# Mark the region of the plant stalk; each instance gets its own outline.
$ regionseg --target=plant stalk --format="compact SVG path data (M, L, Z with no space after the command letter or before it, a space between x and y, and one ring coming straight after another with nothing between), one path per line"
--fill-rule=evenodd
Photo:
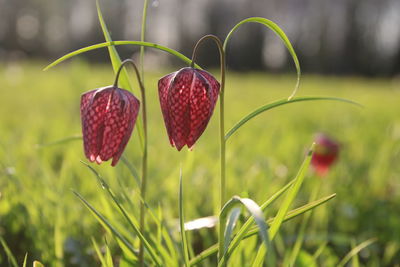
M221 77L219 98L220 106L220 117L219 121L220 133L220 209L221 211L226 201L226 171L225 167L226 163L225 151L226 149L224 117L224 97L225 81L226 63L225 58L225 54L222 43L218 37L214 35L206 35L201 38L196 44L193 51L192 58L191 67L193 68L195 64L195 61L199 45L205 40L210 39L214 41L217 46L219 50L220 58L220 71ZM224 225L219 224L219 231L218 235L219 243L221 243L224 237ZM222 257L223 253L219 248L218 258Z
M144 139L142 161L142 171L141 192L141 196L143 201L140 202L140 230L144 235L145 231L145 207L144 203L146 194L147 178L147 172L148 168L147 163L147 149L148 145L147 138L148 140L147 131L147 116L146 99L144 87L143 85L144 81L144 46L140 46L140 56L141 78L142 83L140 88L142 99L142 117L143 123ZM148 0L144 0L143 7L142 19L141 28L141 41L143 42L145 41L146 25L147 18ZM141 240L139 248L139 263L140 267L144 267L144 245Z
M144 136L143 141L142 168L141 194L142 199L140 209L140 230L144 235L145 225L145 207L144 203L146 187L147 173L147 138L148 140L147 133L147 115L146 98L144 85L140 76L139 71L135 64L133 60L127 59L122 62L116 74L115 80L113 86L117 88L118 86L118 80L121 72L124 66L129 63L133 66L139 84L141 95L142 116L143 126L143 130ZM139 248L139 259L142 259L144 266L144 251L143 246L144 248L143 242L140 242L140 246L141 250ZM141 256L140 251L143 251ZM143 263L139 261L141 264Z

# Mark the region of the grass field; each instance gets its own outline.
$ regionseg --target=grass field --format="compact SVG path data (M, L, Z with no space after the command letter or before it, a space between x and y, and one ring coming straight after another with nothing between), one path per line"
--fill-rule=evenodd
M298 264L327 244L318 258L319 266L334 266L357 244L374 237L378 240L358 254L360 266L400 266L400 120L399 116L400 82L394 79L370 79L354 77L324 77L305 74L303 78L298 96L333 96L347 98L362 104L363 108L344 103L324 101L297 103L271 110L249 122L229 140L227 147L227 177L228 195L248 196L260 204L294 177L316 132L325 132L339 141L341 145L340 157L328 176L321 180L309 173L294 206L306 204L313 189L320 182L319 198L337 192L336 198L315 210L306 229L305 243ZM113 83L113 74L109 65L94 65L74 60L45 72L40 71L46 63L0 65L1 102L0 109L0 234L20 264L28 251L28 261L38 260L49 266L95 266L99 264L92 244L92 237L101 245L108 242L116 258L122 254L115 242L70 190L76 190L107 216L118 222L115 212L93 175L79 160L85 161L81 139L53 145L53 141L80 135L79 100L83 92ZM183 169L186 221L215 214L218 209L219 158L218 119L215 115L192 152L184 150L180 153L170 147L159 106L156 86L158 78L168 73L168 70L148 75L145 80L149 105L149 170L148 201L151 208L161 214L173 230L178 213L179 168ZM259 73L228 73L226 89L226 121L227 129L257 106L289 96L295 82L294 76ZM139 211L138 185L124 164L119 164L113 169L106 163L95 167L116 192L126 190L137 206L130 207L132 214ZM281 260L292 248L302 219L298 218L284 224L275 243L277 254ZM215 233L208 228L189 234L196 253L215 243ZM124 155L138 170L140 166L140 147L136 130ZM7 266L7 258L2 247L0 253L0 266ZM266 217L275 216L276 206L267 211Z

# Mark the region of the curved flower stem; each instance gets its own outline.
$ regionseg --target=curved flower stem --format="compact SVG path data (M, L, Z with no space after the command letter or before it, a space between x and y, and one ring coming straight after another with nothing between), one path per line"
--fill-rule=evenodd
M214 35L205 35L197 42L195 46L193 51L192 58L191 67L194 68L198 49L201 43L206 40L209 39L213 40L216 44L219 50L220 55L221 77L220 91L219 95L220 99L220 143L221 165L220 173L221 179L220 190L220 208L224 207L226 197L225 194L225 144L226 144L224 136L224 98L225 76L225 68L226 70L225 55L222 43L218 37Z
M145 207L143 202L145 198L146 187L147 175L147 138L148 140L147 133L147 114L146 101L145 90L144 85L140 76L139 71L135 64L133 60L127 59L122 62L117 72L114 84L114 87L118 87L118 81L120 73L124 65L130 63L133 67L140 87L141 97L143 129L144 134L144 138L142 160L142 172L141 193L141 197L143 201L141 201L140 216L140 230L143 235L145 231ZM140 245L139 254L140 264L144 265L144 253L143 244L141 241Z
M219 122L220 130L220 209L222 209L226 201L226 171L225 167L226 163L226 159L225 154L226 146L224 121L224 97L225 77L226 63L225 58L225 54L222 43L218 37L214 35L206 35L199 40L196 44L193 51L192 58L191 67L194 67L196 57L199 45L205 40L210 39L214 41L218 47L220 56L221 80L219 97L220 109L220 118ZM221 240L223 239L224 231L224 225L219 224L219 232L218 236L220 245L222 244ZM223 252L220 247L218 255L219 258L222 257Z
M128 64L128 63L131 64L134 69L139 85L142 90L143 85L142 82L139 72L139 71L136 65L132 59L127 59L122 62L117 71L113 85L114 87L118 87L118 82L120 74L124 66Z

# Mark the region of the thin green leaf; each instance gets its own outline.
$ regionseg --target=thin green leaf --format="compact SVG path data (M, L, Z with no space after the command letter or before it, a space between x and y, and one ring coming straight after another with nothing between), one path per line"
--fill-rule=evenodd
M64 144L68 143L72 141L82 140L82 136L71 136L62 139L47 143L41 144L36 144L36 147L39 148L51 146Z
M99 248L97 243L96 242L92 236L91 240L99 260L100 260L101 264L102 267L107 267L107 264L105 259Z
M327 246L328 242L326 240L325 242L321 244L313 255L314 260L316 261L319 256L320 256Z
M228 140L230 136L231 136L242 126L247 122L255 117L268 110L284 105L297 102L308 101L326 100L337 101L348 103L356 105L361 106L361 105L353 101L341 98L333 97L295 97L297 98L287 99L283 99L275 101L271 103L266 104L258 108L247 115L233 126L228 132L225 136L225 140Z
M108 267L114 267L113 261L112 258L111 251L107 242L106 241L105 247L106 245L106 252L105 257L107 264Z
M27 262L27 258L28 254L27 252L24 257L23 265L21 266L26 267Z
M351 261L351 266L354 267L360 267L360 264L359 259L357 254L356 254L352 256ZM356 243L355 239L352 239L351 242L352 249L354 249L356 247Z
M301 250L305 235L306 229L307 226L312 214L312 212L308 212L310 213L305 214L303 218L301 223L300 228L297 232L298 232L296 240L290 255L289 260L289 266L295 266L295 263L299 254ZM313 188L312 192L310 196L309 201L310 202L314 201L317 197L320 188L321 182L320 180L316 181L318 182Z
M246 198L242 198L235 196L229 200L224 206L221 211L220 216L220 228L225 227L227 218L227 216L232 209L239 204L243 205L249 212L254 219L258 227L260 236L262 240L266 247L270 247L270 239L267 231L268 227L265 221L263 213L261 209L253 200ZM220 253L218 266L225 266L227 263L230 255L226 253L223 253L223 251L227 251L228 245L224 243L227 237L225 237L219 241L219 253ZM227 232L222 230L221 228L219 232Z
M166 247L165 244L158 242L157 237L149 233L149 239L152 244L154 249L157 253L164 260L163 263L164 266L173 266L178 264L180 262L177 259L172 257Z
M371 238L361 243L357 246L352 249L339 263L337 266L338 267L344 267L347 262L354 256L356 255L362 250L373 243L377 241L377 238Z
M180 229L180 233L182 245L182 253L184 257L184 262L186 267L189 267L190 265L189 253L186 235L186 232L184 226L184 219L183 200L183 195L182 176L182 170L180 170L180 174L179 193L179 213Z
M271 240L273 240L281 225L292 203L297 195L302 184L304 180L306 172L308 169L312 156L314 150L315 144L313 144L310 149L295 179L296 181L290 189L279 209L276 218L271 225L269 232ZM266 247L261 247L258 252L256 256L255 260L252 267L261 266L266 252Z
M108 49L111 62L115 73L117 72L122 62L116 49L115 46L108 46ZM99 21L106 41L108 42L112 42L111 36L109 32L103 17L98 0L96 0L96 5L98 16ZM132 90L132 86L130 82L128 74L125 68L121 71L119 81L121 85L122 88L126 88Z
M121 156L121 160L128 169L133 177L134 177L135 181L140 188L141 181L140 183L140 180L139 175L136 169L133 164L130 163L127 158L123 155Z
M162 243L162 239L159 244L161 247L165 247L168 249L169 255L171 262L175 262L175 264L170 263L170 266L177 265L179 261L178 259L177 250L177 245L172 238L170 229L168 227L163 220L163 210L160 204L158 206L158 212L157 221L156 223L161 232L162 238L163 239L165 243Z
M143 234L139 229L137 225L137 221L133 221L121 204L118 202L114 194L111 190L107 183L105 181L95 169L88 164L81 162L84 164L93 172L103 188L107 191L109 195L112 199L131 227L135 233L143 243L144 246L157 266L161 266L161 263L157 255L146 238L145 238Z
M0 242L3 247L6 254L8 258L10 264L14 267L18 267L17 261L16 260L13 254L6 243L2 236L0 236Z
M107 42L100 43L82 48L69 53L61 57L50 64L43 69L45 71L74 56L90 51L110 46L127 45L141 46L148 47L160 50L168 53L175 56L187 64L191 64L191 59L176 51L170 48L154 43L149 42L133 41L113 41ZM196 68L201 68L201 67L195 64Z
M332 199L337 195L333 194L328 196L307 204L295 209L288 212L283 221L284 222L288 221L313 209L323 204ZM213 255L218 252L218 244L214 244L214 245L203 251L194 258L191 261L191 265L194 265L199 263L205 259ZM243 239L245 239L257 234L258 232L258 228L254 228L249 230L249 232L245 235ZM276 218L271 218L267 220L267 224L271 225L271 224L275 219Z
M113 235L123 243L130 251L132 253L137 256L137 252L133 247L125 238L120 232L116 230L108 220L99 212L77 192L76 191L72 191L82 202L95 216L98 221L107 229L111 231Z
M296 67L297 75L297 79L295 87L292 93L289 97L289 100L294 97L299 87L300 81L301 71L299 61L295 52L288 38L282 29L275 23L267 19L260 17L252 17L243 20L236 24L228 34L225 40L223 46L225 52L227 44L230 39L232 34L242 25L246 23L258 23L263 25L267 27L273 31L283 42L291 55Z
M284 222L285 222L294 218L302 214L315 208L336 197L336 193L327 196L320 199L307 204L295 209L288 212L283 221ZM276 219L276 217L275 217L268 219L267 222L270 226ZM249 234L255 234L250 231Z
M150 237L154 242L154 246L156 246L158 251L163 258L166 264L169 266L175 265L173 263L177 262L177 257L175 249L172 244L173 244L172 239L165 223L161 221L162 216L158 216L153 212L151 208L143 199L140 193L136 190L134 190L135 196L137 196L148 212L155 223L157 227L157 229L161 229L160 235L155 238L151 238L153 237L150 233ZM135 208L131 198L128 195L127 191L126 191L128 187L124 185L121 179L117 178L118 183L120 187L120 191L124 199L130 206L134 210ZM165 245L161 242L163 237L169 251L165 250ZM138 224L136 220L134 220L135 224ZM132 216L131 219L134 219Z
M225 242L224 240L225 246L223 253L225 254L227 252L230 242L232 233L237 221L239 218L241 211L241 209L239 208L233 208L230 212L228 216L227 224L225 230L224 234Z
M302 184L304 180L306 172L308 169L309 165L311 161L312 155L314 151L314 143L309 150L309 151L295 179L296 181L290 189L287 196L286 197L280 207L277 214L276 218L272 224L270 231L271 239L272 241L274 237L278 231L284 218L286 215L292 203L297 195Z
M231 255L236 247L240 244L241 241L249 230L251 226L254 222L254 219L251 215L246 222L244 224L239 230L233 239L228 248L228 255ZM295 181L295 179L291 181L282 188L277 192L261 205L261 210L263 211L269 206L284 193L288 189L292 186Z

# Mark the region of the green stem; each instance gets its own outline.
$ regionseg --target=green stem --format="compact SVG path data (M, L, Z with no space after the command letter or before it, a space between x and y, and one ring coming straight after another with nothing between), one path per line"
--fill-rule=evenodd
M141 27L141 37L140 41L144 42L145 40L146 26L147 16L148 0L144 0L144 4L143 9ZM142 80L144 83L144 56L145 50L144 52L145 47L141 45L140 50L140 57L141 75Z
M143 126L144 140L143 144L142 165L142 172L141 193L141 199L142 197L140 212L140 230L144 235L145 229L145 207L144 203L146 187L147 173L147 138L147 117L146 98L144 85L140 76L139 71L135 64L133 60L127 59L122 62L116 74L115 82L114 83L114 87L118 87L118 81L121 71L126 64L129 63L133 66L139 84L141 95L142 116ZM144 245L142 241L140 243L139 255L139 259L141 259L140 263L144 265Z
M225 191L225 147L226 143L224 135L225 134L224 125L224 98L225 76L225 71L226 67L225 58L225 54L222 43L218 37L214 35L206 35L201 38L196 44L193 51L192 58L191 67L193 68L195 65L195 61L197 54L198 49L201 43L206 40L209 39L213 40L216 44L219 50L220 56L220 60L221 70L220 68L221 78L220 91L219 95L220 99L220 146L221 162L220 175L221 179L220 188L220 209L224 206L226 200Z
M141 86L142 104L142 114L144 137L144 146L142 158L142 175L141 190L141 194L143 201L140 205L140 229L143 234L145 231L145 207L144 203L146 194L147 176L147 116L145 91L143 86ZM147 12L148 4L148 0L144 0L141 28L141 42L144 42L145 38L146 28ZM141 46L140 51L140 55L141 77L142 81L144 82L144 46ZM144 246L143 242L140 242L139 253L139 265L142 267L144 266Z
M218 37L214 35L206 35L199 40L196 44L193 53L192 58L191 67L195 67L195 61L199 45L205 40L209 39L213 40L216 44L219 50L220 58L220 66L221 80L219 97L220 107L220 118L219 122L220 130L220 209L222 209L226 201L226 171L225 167L226 163L226 159L225 155L226 145L224 123L224 97L225 77L226 63L225 58L225 54L222 43ZM222 244L224 236L224 226L220 222L219 229L219 233L218 237L219 239L219 243ZM220 246L219 253L219 259L223 256L223 251Z

